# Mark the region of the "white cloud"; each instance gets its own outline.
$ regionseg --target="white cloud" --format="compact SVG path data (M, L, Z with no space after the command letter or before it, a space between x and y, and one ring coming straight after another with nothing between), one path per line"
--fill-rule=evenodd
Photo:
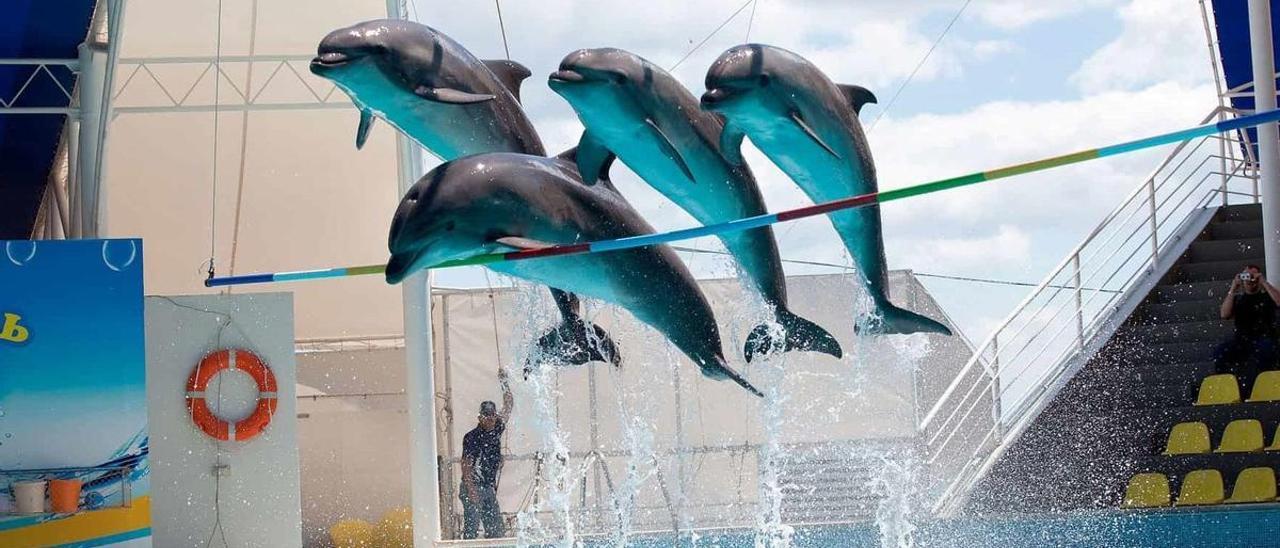
M1178 82L1191 85L1212 81L1202 21L1198 5L1184 0L1135 0L1119 10L1118 14L1123 24L1123 30L1117 38L1091 55L1071 78L1072 82L1087 94L1113 90L1135 89L1159 82Z
M1075 14L1092 8L1107 7L1117 4L1118 0L1074 0L1070 1L1022 0L988 0L974 2L971 8L982 21L997 27L1011 30L1037 23Z
M913 240L898 251L905 261L918 269L933 271L982 271L994 264L1027 261L1032 250L1032 237L1020 228L1009 225L1001 225L990 235L974 237L950 236L942 235L935 238Z

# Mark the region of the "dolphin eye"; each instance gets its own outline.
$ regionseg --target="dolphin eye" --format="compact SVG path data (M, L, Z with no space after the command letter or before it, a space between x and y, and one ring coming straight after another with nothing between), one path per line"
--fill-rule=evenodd
M760 75L757 80L760 87L766 87L770 85L771 80L768 75Z

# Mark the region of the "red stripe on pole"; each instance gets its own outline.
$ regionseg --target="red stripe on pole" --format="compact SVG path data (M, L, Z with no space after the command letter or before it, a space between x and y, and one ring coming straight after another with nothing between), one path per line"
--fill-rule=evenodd
M579 243L581 244L561 245L538 249L533 249L510 252L504 255L504 259L509 260L523 259L539 257L545 257L581 253L589 251L589 243Z
M804 207L778 213L777 218L779 222L786 221L823 214L843 209L876 203L879 198L878 193L870 193L816 205Z

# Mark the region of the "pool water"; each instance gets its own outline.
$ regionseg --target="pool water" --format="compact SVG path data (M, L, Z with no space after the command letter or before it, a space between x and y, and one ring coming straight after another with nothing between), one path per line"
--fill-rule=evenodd
M910 546L960 548L997 546L1001 548L1078 547L1280 547L1280 503L1238 508L1202 509L1178 509L1147 511L1095 511L1046 516L1028 516L942 520L920 524L914 532ZM840 525L798 526L789 545L796 547L882 547L879 531L873 523ZM711 546L732 548L757 546L755 532L746 530L724 530L700 533L696 538L683 535L677 540L671 534L633 537L629 545L648 547L671 546Z

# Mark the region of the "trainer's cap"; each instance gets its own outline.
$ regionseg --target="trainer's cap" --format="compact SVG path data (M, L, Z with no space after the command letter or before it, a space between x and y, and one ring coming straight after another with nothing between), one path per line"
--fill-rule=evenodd
M490 416L497 415L497 411L496 404L492 401L483 401L480 406L479 414L483 416Z

